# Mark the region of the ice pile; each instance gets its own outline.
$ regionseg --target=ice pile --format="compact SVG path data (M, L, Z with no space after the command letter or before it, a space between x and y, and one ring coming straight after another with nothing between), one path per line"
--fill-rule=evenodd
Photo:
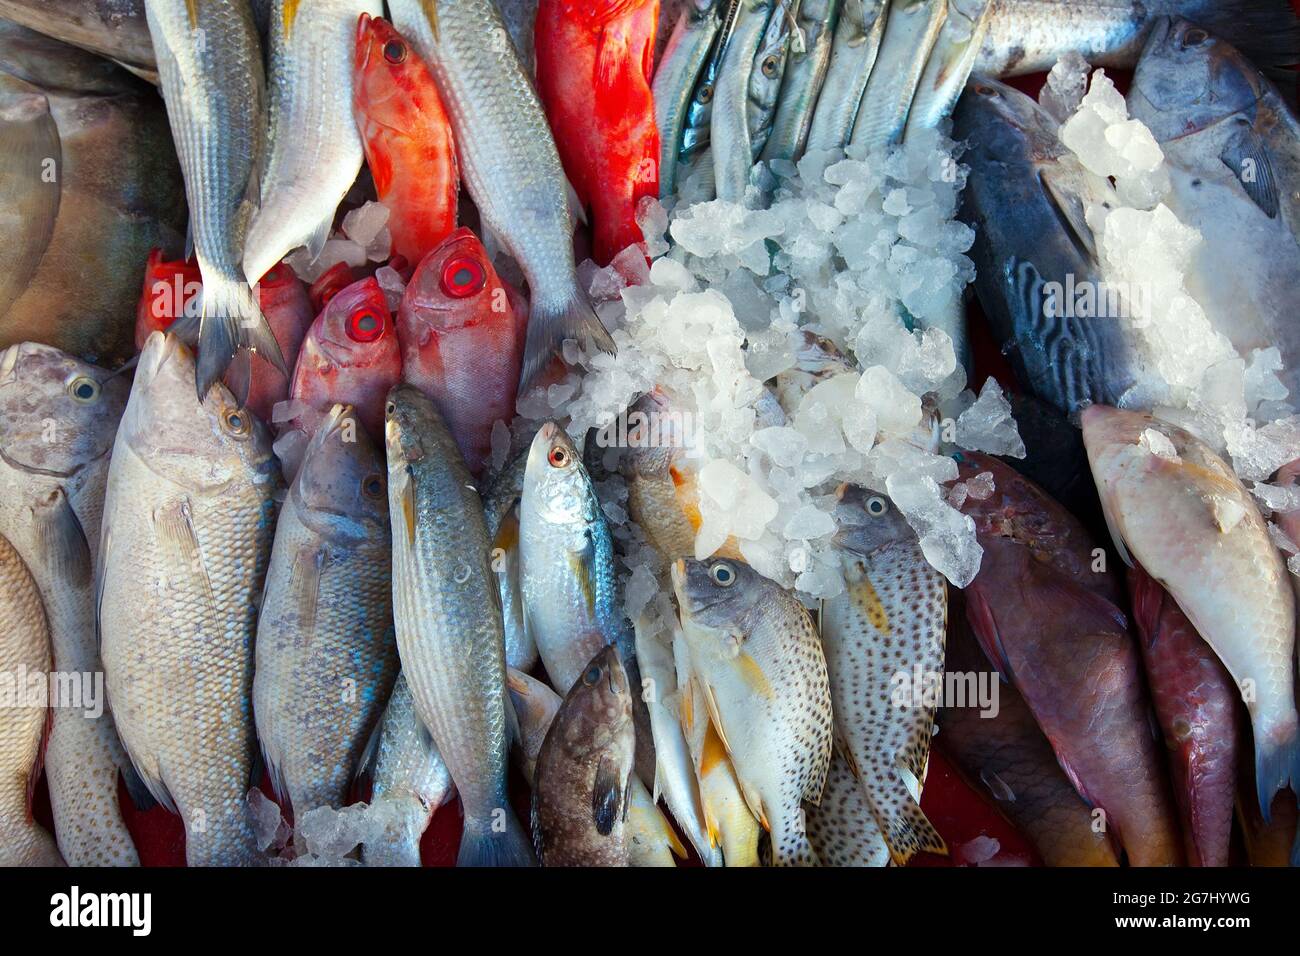
M362 268L369 263L386 261L390 257L392 240L387 224L391 211L380 202L368 200L345 213L340 230L334 231L324 244L319 256L313 259L307 247L300 247L289 254L286 261L303 282L311 283L338 263L343 262L354 268Z
M958 586L974 578L981 556L972 521L953 508L946 486L957 478L956 461L939 451L945 446L1024 455L1007 402L991 380L977 397L965 389L963 289L973 278L971 229L954 219L965 176L953 144L936 131L920 131L902 146L870 154L818 153L776 168L771 205L760 209L715 200L668 208L646 200L639 212L647 249L630 249L604 270L585 268L582 274L619 351L586 355L566 347L566 359L582 363L583 371L520 399L523 418L566 417L571 435L611 426L639 396L656 388L691 422L681 448L682 465L696 477L701 511L694 549L701 559L731 541L758 571L815 599L843 591L840 555L832 545L837 487L845 481L888 494L918 533L927 558ZM633 618L657 597L659 566L636 532L616 530L629 567L627 609ZM620 511L627 489L614 479L605 490ZM607 467L616 467L617 454L607 450Z
M413 798L383 798L370 803L356 803L339 809L320 807L305 812L297 822L296 832L284 821L279 807L259 789L253 787L247 795L248 810L258 849L271 854L274 864L297 866L360 866L360 850L364 847L366 865L376 866L419 866L417 845L428 816ZM292 836L295 845L288 847Z

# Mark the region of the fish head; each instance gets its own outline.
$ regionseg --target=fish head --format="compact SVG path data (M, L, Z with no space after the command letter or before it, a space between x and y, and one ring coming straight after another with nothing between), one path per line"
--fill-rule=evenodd
M363 13L358 20L353 65L353 87L354 105L362 138L372 145L379 139L393 135L406 136L421 128L420 104L422 92L428 88L430 81L427 67L415 48L388 20ZM372 169L380 195L386 194L394 171L390 166L380 161L378 169Z
M545 735L562 703L562 698L546 684L513 668L507 668L507 685L523 739L523 749L529 762L535 761Z
M19 470L66 478L111 453L118 421L127 402L128 379L85 362L54 347L26 341L0 351L0 457Z
M264 313L275 313L279 311L276 307L289 304L300 307L295 312L310 308L306 288L290 266L281 261L270 268L261 278L255 287L259 303ZM271 314L266 317L271 321Z
M986 76L972 76L954 112L954 135L960 139L970 141L973 149L995 160L1006 162L1019 162L1027 158L1032 162L1048 161L1061 155L1066 151L1059 141L1056 121L1033 99L1015 88Z
M601 649L586 666L569 691L552 725L552 730L561 736L558 742L568 754L576 756L605 750L630 728L632 703L631 688L625 669L614 646L610 645Z
M838 492L838 500L834 513L837 526L833 541L841 549L865 558L895 545L916 543L916 535L899 510L885 494L879 494L855 485L842 485Z
M313 406L328 406L336 394L335 383L341 373L360 374L377 379L380 393L400 378L401 355L396 331L383 290L372 276L353 283L335 294L310 326L301 346L293 377L293 397Z
M554 422L545 422L539 429L531 444L525 469L521 508L552 524L586 527L597 519L595 496L581 456L572 440L560 425Z
M509 317L513 327L513 309L509 294L498 276L482 243L470 229L461 227L448 236L419 263L406 286L398 316L402 342L412 349L424 349L435 337L489 323L494 319Z
M625 415L627 429L626 443L621 460L626 476L633 480L637 477L666 479L670 477L673 464L680 458L689 443L690 417L668 389L657 386L639 397L628 409Z
M374 446L351 405L335 404L322 422L308 447L290 493L305 524L327 537L359 543L384 539L388 521L387 476Z
M390 473L410 463L421 461L429 454L435 454L437 449L427 433L429 420L440 418L435 403L416 387L405 383L399 383L390 389L385 405L385 442Z
M752 623L770 602L776 599L780 586L764 577L744 562L729 558L716 558L707 560L680 559L673 564L671 574L682 622L685 632L707 633L726 646L736 647L752 629Z
M240 407L228 389L219 382L213 385L201 403L195 398L195 355L176 335L154 331L147 340L137 366L129 400L120 427L129 446L155 474L187 490L209 493L219 491L238 477L252 475L259 480L278 482L280 477L268 429L251 411Z
M1260 73L1238 50L1201 27L1183 20L1162 18L1153 27L1137 65L1129 95L1130 111L1145 123L1158 141L1164 142L1197 132L1239 112L1253 110L1265 91L1265 81Z

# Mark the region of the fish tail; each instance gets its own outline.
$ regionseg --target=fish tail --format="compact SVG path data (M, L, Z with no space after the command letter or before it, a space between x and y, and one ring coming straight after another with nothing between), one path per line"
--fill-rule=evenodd
M948 855L946 843L923 812L915 796L901 777L895 773L890 776L890 792L882 794L873 791L863 783L869 805L888 847L893 862L901 867L918 853L926 852L942 855Z
M1297 726L1293 718L1289 726L1275 729L1256 728L1256 763L1255 770L1258 799L1262 816L1266 823L1271 820L1271 803L1276 793L1294 781L1300 781L1300 739L1297 735Z
M614 341L594 311L586 296L575 284L571 286L568 296L558 304L542 300L535 294L531 304L519 390L522 395L546 369L553 357L559 354L565 340L572 339L584 344L593 345L601 351L613 354L617 351Z
M466 819L457 861L457 867L529 867L538 865L530 837L524 830L512 809L506 806L486 821Z
M804 811L800 808L794 813L792 821L785 819L784 815L772 821L771 838L772 864L779 867L819 867L821 862L806 832Z
M287 378L288 374L280 347L250 288L246 283L224 276L205 276L203 284L203 308L200 322L196 385L200 402L204 399L212 385L224 374L239 349L253 351L265 358Z

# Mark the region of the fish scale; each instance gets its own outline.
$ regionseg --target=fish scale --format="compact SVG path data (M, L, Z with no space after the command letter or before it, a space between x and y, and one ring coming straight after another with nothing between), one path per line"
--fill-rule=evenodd
M863 787L841 755L835 753L831 761L821 803L807 811L808 835L821 863L826 866L885 867L891 860L890 850L877 825Z
M943 673L947 604L945 579L925 560L918 540L899 513L881 497L872 496L860 514L862 537L854 541L854 530L841 530L841 557L847 592L823 603L822 635L834 709L837 745L851 772L859 779L876 822L888 843L893 861L904 865L916 852L946 852L945 843L926 818L900 770L905 769L917 783L924 780L936 707L934 702L894 700L899 674L911 681L918 669L926 680ZM870 508L884 509L877 517Z
M280 475L262 424L237 409L225 387L215 387L202 407L192 400L195 369L192 354L173 336L154 332L146 344L117 437L109 471L97 590L106 684L119 733L137 771L157 801L178 811L186 826L186 860L191 865L248 865L260 859L245 806L255 745L251 699L257 606L271 552Z
M817 859L804 830L802 802L817 803L824 787L832 750L832 706L826 664L817 630L809 613L793 595L738 561L677 561L672 572L694 676L702 683L704 700L734 767L747 803L771 834L774 861L779 865L816 865ZM736 577L730 585L717 584L713 577L723 567Z

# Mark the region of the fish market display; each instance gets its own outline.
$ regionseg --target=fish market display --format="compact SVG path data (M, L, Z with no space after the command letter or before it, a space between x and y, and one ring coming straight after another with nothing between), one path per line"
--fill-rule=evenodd
M30 804L40 768L47 718L46 700L13 702L4 708L0 734L0 768L3 772L3 791L0 802L0 865L60 866L63 862L53 839L31 819ZM40 592L17 551L0 536L0 624L4 629L0 644L0 664L7 675L31 673L45 679L51 664L50 642Z
M496 423L509 424L513 416L528 318L527 306L521 296L498 275L484 247L470 230L462 228L451 234L420 261L405 288L396 319L402 350L402 380L414 385L435 401L457 440L471 474L481 475L492 453L492 433Z
M70 865L136 865L139 859L118 807L118 772L132 773L104 699L96 627L95 578L109 459L129 388L125 380L49 346L27 343L7 347L0 359L0 532L23 559L41 594L55 671L66 679L69 696L52 706L44 763L60 850Z
M643 240L636 216L638 202L643 196L658 197L659 138L650 88L659 0L605 0L593 3L576 3L571 0L540 0L536 24L537 86L567 175L581 204L590 211L593 241L592 258L600 265L607 265L620 251Z
M390 392L386 409L388 492L393 533L393 603L399 653L419 717L428 728L460 796L466 819L459 857L460 865L531 865L534 859L527 835L507 803L505 788L507 738L504 642L502 620L489 565L489 540L479 499L454 440L432 401L410 385L398 385Z
M99 627L106 683L117 727L132 763L152 797L185 821L186 861L193 865L250 865L260 859L245 804L256 746L251 699L257 607L271 553L280 476L265 426L236 405L225 386L215 385L200 404L194 397L196 362L190 350L173 335L155 332L145 345L117 435L110 464L96 576Z
M415 265L455 229L459 178L451 127L437 87L427 65L388 21L363 14L358 23L353 76L353 108L367 164L374 180L377 196L389 211L386 222L394 252Z
M293 807L296 817L320 806L342 807L363 751L391 689L398 662L393 627L386 481L379 455L349 406L335 406L318 428L280 512L258 621L253 706L265 760L277 793Z

